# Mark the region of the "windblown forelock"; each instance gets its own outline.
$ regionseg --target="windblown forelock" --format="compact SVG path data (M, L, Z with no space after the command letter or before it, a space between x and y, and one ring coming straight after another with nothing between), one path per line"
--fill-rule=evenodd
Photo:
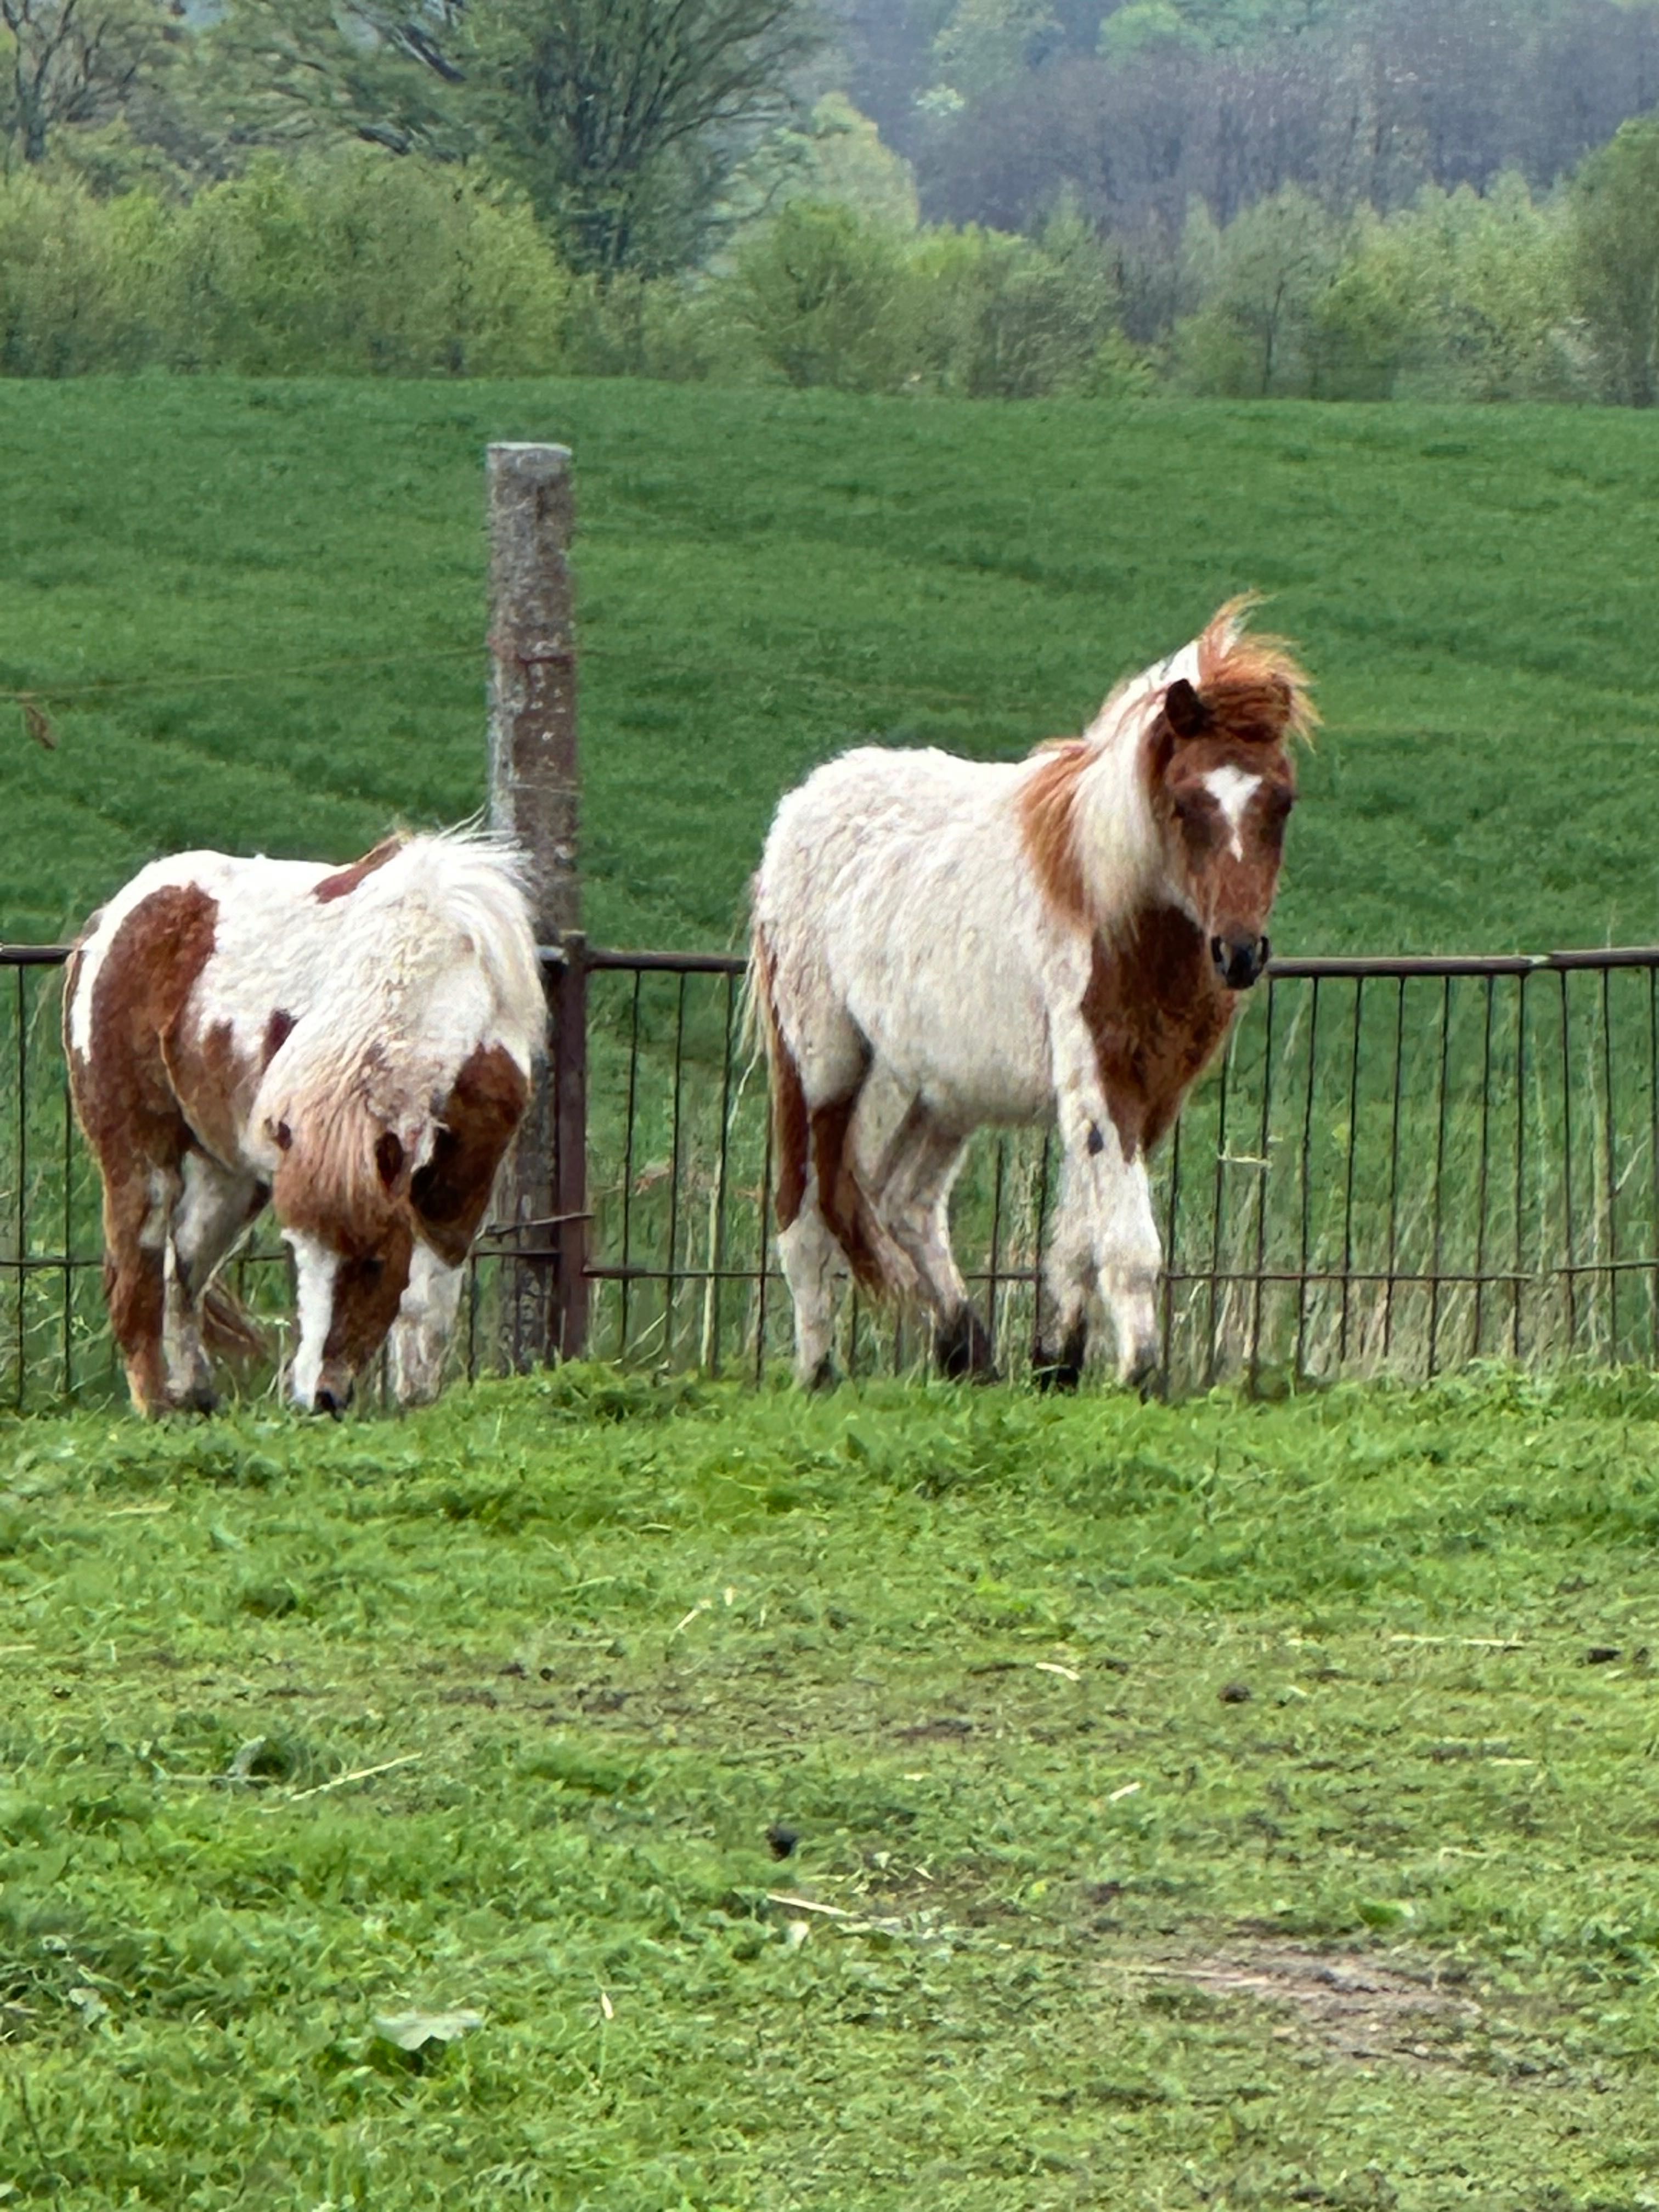
M1278 744L1297 738L1310 742L1320 720L1312 701L1309 679L1288 641L1270 635L1247 635L1243 625L1256 600L1249 594L1229 602L1217 614L1198 640L1198 694L1216 737L1248 744Z

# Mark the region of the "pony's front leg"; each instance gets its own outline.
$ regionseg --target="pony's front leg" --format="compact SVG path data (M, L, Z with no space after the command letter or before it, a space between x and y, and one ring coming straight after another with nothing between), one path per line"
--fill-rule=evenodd
M1047 1269L1054 1334L1037 1352L1038 1381L1066 1387L1076 1384L1086 1346L1088 1291L1096 1287L1114 1322L1119 1380L1131 1387L1143 1387L1157 1370L1160 1354L1157 1297L1163 1259L1144 1158L1137 1147L1127 1157L1100 1084L1092 1037L1079 1016L1051 1016L1057 1103L1063 1152L1061 1204Z
M174 1213L167 1256L163 1339L169 1399L174 1405L211 1413L217 1404L211 1365L204 1340L204 1303L215 1273L264 1201L264 1189L254 1175L228 1169L199 1151L186 1151L181 1166L182 1193ZM257 1349L257 1337L233 1300L222 1300L225 1315L240 1317L242 1350Z
M1144 1389L1156 1374L1161 1357L1158 1294L1163 1261L1161 1243L1154 1218L1145 1158L1139 1150L1126 1162L1112 1133L1100 1158L1113 1158L1114 1166L1097 1172L1097 1256L1100 1294L1114 1321L1119 1380L1129 1388Z
M453 1334L465 1274L465 1264L451 1267L427 1245L416 1243L411 1261L409 1281L388 1340L389 1369L395 1398L399 1407L431 1402L439 1395L447 1352Z

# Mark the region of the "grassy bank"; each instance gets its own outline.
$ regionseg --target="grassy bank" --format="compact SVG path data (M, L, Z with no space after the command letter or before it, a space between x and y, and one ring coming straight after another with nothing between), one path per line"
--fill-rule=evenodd
M368 843L392 817L455 818L482 796L482 447L489 437L558 437L578 453L589 921L609 941L726 943L775 797L818 758L866 735L1007 757L1083 720L1115 675L1187 636L1224 596L1250 584L1275 594L1272 619L1304 641L1330 725L1309 777L1276 941L1285 949L1498 947L1650 938L1657 925L1648 822L1659 791L1659 693L1642 652L1659 462L1640 418L1565 410L1048 404L997 408L604 383L430 385L145 380L0 388L0 687L69 687L52 705L59 749L39 749L11 719L0 854L0 936L52 934L155 851L204 843L337 855Z
M1375 2206L1620 2212L1652 2204L1659 2002L1652 1884L1656 1393L1646 1383L1479 1386L1172 1408L881 1387L810 1403L574 1371L458 1395L418 1419L324 1430L257 1413L163 1433L91 1416L0 1431L4 1783L0 1796L0 2178L21 2201L64 2208L489 2204L601 2208ZM407 2015L460 2013L479 2024L410 2055Z

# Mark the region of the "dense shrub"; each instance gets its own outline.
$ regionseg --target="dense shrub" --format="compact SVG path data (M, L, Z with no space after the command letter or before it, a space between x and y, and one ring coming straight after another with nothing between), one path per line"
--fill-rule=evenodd
M1645 119L1624 125L1611 143L1589 157L1580 173L1571 209L1571 283L1594 344L1601 383L1606 396L1627 405L1650 406L1659 396L1659 123Z
M862 217L845 205L798 201L788 206L739 256L736 274L719 289L733 325L748 336L758 361L793 386L830 386L866 392L897 391L921 371L921 286L903 233L882 221Z
M0 365L10 374L58 375L152 365L277 374L306 370L392 374L529 374L557 365L569 281L526 210L458 172L362 149L306 166L263 159L242 177L210 188L180 207L140 191L100 201L79 179L25 172L0 181Z

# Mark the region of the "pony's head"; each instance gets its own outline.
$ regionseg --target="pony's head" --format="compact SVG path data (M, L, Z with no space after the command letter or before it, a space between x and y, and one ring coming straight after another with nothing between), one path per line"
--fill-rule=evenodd
M339 1415L349 1402L356 1378L378 1352L398 1313L410 1276L415 1239L409 1186L430 1133L392 1127L364 1091L354 1087L343 1096L309 1105L300 1097L266 1122L265 1136L276 1158L272 1181L272 1207L296 1265L298 1341L290 1370L290 1395L301 1408Z
M1161 833L1166 872L1183 906L1204 934L1216 975L1230 991L1247 989L1259 979L1270 955L1267 923L1278 884L1286 824L1297 794L1291 739L1310 735L1316 721L1304 673L1282 641L1244 635L1242 623L1249 601L1235 601L1221 611L1197 641L1197 682L1183 675L1169 683L1148 733L1146 758L1153 816Z

